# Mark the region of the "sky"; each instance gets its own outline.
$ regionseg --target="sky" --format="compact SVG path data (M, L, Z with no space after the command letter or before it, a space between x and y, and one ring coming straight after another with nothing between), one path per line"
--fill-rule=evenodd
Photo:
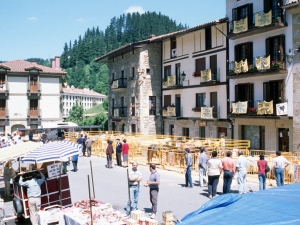
M225 0L150 0L57 0L1 0L1 4L0 9L1 13L0 20L0 61L8 61L20 59L35 58L49 59L62 54L64 43L78 39L79 34L83 36L86 30L90 28L99 26L99 29L104 31L114 16L118 17L124 13L138 12L142 13L147 11L160 13L167 16L179 23L186 24L191 27L215 20L225 17Z

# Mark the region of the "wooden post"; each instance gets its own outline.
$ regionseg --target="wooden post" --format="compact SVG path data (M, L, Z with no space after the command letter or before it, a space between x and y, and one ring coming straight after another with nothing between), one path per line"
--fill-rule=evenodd
M90 210L91 224L92 225L93 225L92 210L91 197L90 186L90 182L89 175L87 175L88 181L88 188L89 196Z
M93 176L92 163L90 159L90 163L91 175L92 182L93 194L94 199L95 199L95 195L94 184Z
M130 213L132 209L131 202L130 189L129 176L129 171L127 167L127 176L128 190L129 201L130 207Z
M62 208L62 176L61 178L62 174L62 161L61 163L60 167L61 165L60 170L60 191L59 189L60 197L60 204Z

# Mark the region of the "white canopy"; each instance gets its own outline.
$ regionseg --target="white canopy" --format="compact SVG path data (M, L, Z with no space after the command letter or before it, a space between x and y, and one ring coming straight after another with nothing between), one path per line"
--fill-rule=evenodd
M6 147L4 148L0 148L0 162L25 155L26 154L27 154L41 145L41 143L39 142L22 142L24 143L19 143L15 145Z

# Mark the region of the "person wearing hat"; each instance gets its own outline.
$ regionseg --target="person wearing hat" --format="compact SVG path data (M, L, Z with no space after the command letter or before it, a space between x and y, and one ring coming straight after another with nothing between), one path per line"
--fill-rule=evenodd
M258 169L259 188L259 190L265 190L266 188L266 170L267 162L264 158L264 156L262 153L260 156L260 160L257 161Z
M122 143L121 143L119 138L115 139L117 140L116 149L116 154L117 166L122 166L121 153L122 155Z
M189 148L185 148L186 165L185 174L185 188L186 186L187 188L189 183L190 187L189 185L190 188L193 188L192 178L191 174L192 170L192 156L190 152L190 149Z

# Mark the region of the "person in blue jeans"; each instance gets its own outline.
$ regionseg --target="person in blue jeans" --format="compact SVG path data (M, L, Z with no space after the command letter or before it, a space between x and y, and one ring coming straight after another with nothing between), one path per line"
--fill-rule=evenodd
M258 169L259 188L259 190L265 190L266 188L266 170L267 162L268 161L264 160L264 156L262 153L260 156L260 160L257 161Z
M238 180L238 184L239 194L243 194L246 193L246 181L247 169L248 163L247 158L244 157L242 151L238 151L238 158L236 162L236 171L238 174L237 178Z
M78 170L77 166L79 154L77 154L73 156L72 157L73 170L71 171L77 172Z
M273 163L275 168L275 175L277 186L279 187L284 185L284 169L291 163L283 156L281 156L281 152L280 151L276 151L276 155L277 157L275 158Z
M142 180L142 174L138 169L137 171L138 164L137 162L133 162L132 167L128 174L128 181L130 192L130 198L127 203L126 212L127 215L130 215L130 212L136 210L137 210L138 200L139 195L140 183Z
M185 149L186 165L185 182L185 187L188 187L188 185L191 189L193 186L191 173L192 171L192 155L190 153L190 149L188 148Z

